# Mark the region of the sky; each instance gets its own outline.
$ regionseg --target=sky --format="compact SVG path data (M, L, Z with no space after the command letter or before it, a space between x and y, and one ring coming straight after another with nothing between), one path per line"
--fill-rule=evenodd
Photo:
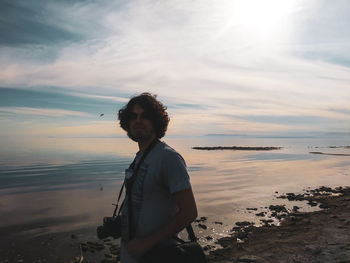
M143 92L153 92L167 107L171 119L168 131L169 136L178 135L190 136L212 134L258 134L291 135L329 133L350 135L350 2L346 0L225 0L215 1L205 0L195 1L173 0L169 1L143 0L114 1L108 0L0 0L0 137L29 136L92 137L126 136L117 123L117 112L130 98Z

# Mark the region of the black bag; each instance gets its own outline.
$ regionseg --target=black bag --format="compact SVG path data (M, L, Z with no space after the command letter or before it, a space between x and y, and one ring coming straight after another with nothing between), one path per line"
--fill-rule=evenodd
M190 241L186 242L179 238L173 238L179 243L170 245L160 245L156 246L150 250L141 258L140 263L202 263L206 263L206 257L201 246L196 242L197 238L195 236L191 225L186 227L187 233L188 231Z
M186 242L173 245L165 247L157 246L153 248L149 251L141 258L140 263L199 263L206 263L206 258L201 246L196 242L189 241L191 242Z

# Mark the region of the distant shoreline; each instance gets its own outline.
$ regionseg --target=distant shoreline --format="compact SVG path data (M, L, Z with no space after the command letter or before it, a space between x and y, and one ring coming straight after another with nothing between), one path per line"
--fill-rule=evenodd
M212 147L192 147L192 149L199 150L235 150L254 151L263 151L278 150L284 148L282 147L253 147L243 146L245 147L239 146L216 146Z
M350 156L350 154L336 153L330 153L316 152L308 152L311 154L327 155L340 156Z

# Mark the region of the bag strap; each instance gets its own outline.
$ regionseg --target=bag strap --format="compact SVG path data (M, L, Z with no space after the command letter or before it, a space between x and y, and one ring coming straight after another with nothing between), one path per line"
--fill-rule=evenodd
M186 230L188 234L188 239L192 242L197 242L198 238L195 235L191 224L190 223L187 227L186 225ZM173 239L174 239L180 243L182 244L186 243L185 241L177 236L174 236Z
M190 224L186 227L187 233L188 231L188 236L189 240L193 241L191 242L196 242L198 239L195 235L191 224Z

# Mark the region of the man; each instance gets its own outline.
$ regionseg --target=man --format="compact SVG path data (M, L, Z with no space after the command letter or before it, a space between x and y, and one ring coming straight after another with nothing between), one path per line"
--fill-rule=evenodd
M160 247L169 245L175 242L172 237L176 235L197 217L197 209L185 163L181 156L164 142L159 141L165 134L169 120L165 106L149 93L143 93L133 98L119 112L120 125L127 133L130 138L138 143L139 151L136 155L133 167L126 170L126 181L130 178L138 164L141 160L139 168L133 176L133 183L131 189L127 194L121 213L122 219L121 263L133 263L140 262L145 253L156 246ZM146 153L146 157L142 161L142 155Z

